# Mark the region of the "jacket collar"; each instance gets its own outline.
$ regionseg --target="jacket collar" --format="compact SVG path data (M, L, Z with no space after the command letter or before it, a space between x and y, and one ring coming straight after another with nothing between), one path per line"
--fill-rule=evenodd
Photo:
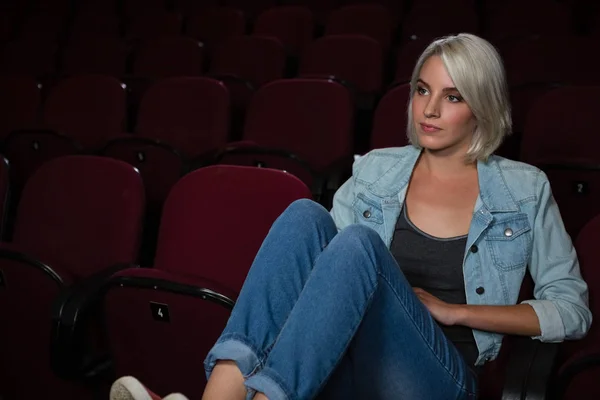
M477 166L480 192L479 196L483 205L491 212L515 212L519 210L519 206L514 199L505 180L498 162L498 157L491 155L487 162L478 161Z
M492 155L486 162L478 161L477 165L480 193L475 209L478 210L482 206L490 212L515 212L519 210L519 206L512 196L508 186L506 183L499 164L497 156ZM413 170L419 157L421 150L409 145L405 150L400 158L396 158L396 161L388 168L386 168L376 180L368 184L369 191L380 197L393 197L398 195L402 190L406 189L412 175Z

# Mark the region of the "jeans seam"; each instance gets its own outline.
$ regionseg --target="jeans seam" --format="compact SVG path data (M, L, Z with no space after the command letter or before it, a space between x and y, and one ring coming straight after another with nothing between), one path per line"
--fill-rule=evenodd
M362 315L357 324L354 328L349 330L350 333L354 332L346 343L342 351L339 355L334 365L337 366L340 362L343 357L346 353L348 348L354 337L357 331L372 303L372 300L379 286L378 280L376 280L375 285L369 297L366 302L367 306L364 313ZM317 389L316 394L317 395L321 392L327 383L329 379L335 370L335 368L332 368L328 375Z
M298 300L297 298L296 301L285 318L285 322L284 323L279 330L276 336L270 344L265 347L269 350L264 352L265 355L264 358L260 359L260 365L262 370L270 353L273 347L275 346L281 335L281 333L287 325L289 320L289 316L292 312ZM310 279L315 266L323 253L324 249L328 246L331 241L330 239L324 246L321 246L320 242L318 247L322 247L321 251L319 253L313 262L310 271L306 280L298 296L299 299L307 284ZM249 375L249 377L256 373L253 369L253 374Z
M400 301L400 296L385 275L377 267L377 273L387 284L387 285L394 294L397 299L403 308L422 338L424 343L425 343L439 363L452 379L455 382L458 389L469 393L473 393L466 389L464 383L459 382L455 376L449 370L445 364L440 358L430 344L423 335L421 331L418 327L416 323L402 301Z

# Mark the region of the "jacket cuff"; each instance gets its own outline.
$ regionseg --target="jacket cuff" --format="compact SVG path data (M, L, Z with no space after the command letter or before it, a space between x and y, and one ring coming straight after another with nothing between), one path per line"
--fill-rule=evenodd
M533 308L539 320L541 335L533 337L531 338L546 342L552 342L552 343L565 341L565 330L563 322L558 310L554 303L549 300L536 300L527 300L522 302L521 304L528 304Z

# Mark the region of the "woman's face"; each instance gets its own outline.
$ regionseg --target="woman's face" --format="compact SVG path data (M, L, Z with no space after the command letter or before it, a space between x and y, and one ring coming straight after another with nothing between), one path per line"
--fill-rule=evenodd
M471 110L457 90L444 65L442 59L438 56L431 56L423 65L420 72L416 90L412 99L412 115L420 146L433 152L441 152L451 154L466 153L470 145L472 137L476 127L476 120Z

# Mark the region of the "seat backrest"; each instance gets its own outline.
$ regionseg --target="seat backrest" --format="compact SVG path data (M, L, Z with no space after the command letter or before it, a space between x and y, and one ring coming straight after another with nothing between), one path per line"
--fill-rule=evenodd
M120 37L120 21L118 16L115 12L114 14L108 11L94 11L83 9L75 16L72 27L70 31L70 38L75 39L86 36L93 35L101 35L116 38ZM83 4L89 7L97 7L91 2L87 1ZM94 3L100 3L98 0Z
M119 11L118 8L121 5L116 2L102 0L85 0L87 1L82 1L77 4L77 14L96 14L117 15Z
M498 2L487 2L483 10L483 15L485 19L485 36L496 40L506 38L522 37L539 34L568 34L571 28L571 14L567 4L559 2L550 2L543 0L534 1L530 0L525 2L516 0Z
M210 53L218 43L230 37L244 34L246 30L246 23L244 13L239 9L232 7L212 7L200 11L190 16L187 21L186 28L186 34L202 42Z
M157 13L163 12L167 7L166 0L124 0L123 3L123 11L126 17L132 17L140 14Z
M7 42L13 34L15 28L15 24L13 16L8 13L3 11L0 14L0 41L3 43Z
M117 79L109 76L88 74L70 77L61 81L52 88L43 107L43 121L47 127L58 131L76 140L88 149L98 148L109 138L122 133L125 129L126 117L126 96L125 85Z
M305 183L308 187L316 191L320 189L315 186L315 178L314 173L310 165L293 153L278 149L273 149L266 147L261 147L250 141L238 141L230 144L215 156L214 160L214 164L219 164L245 166L251 166L263 168L270 168L285 171L297 177Z
M250 140L261 146L288 150L307 162L316 172L320 172L352 154L353 144L353 107L352 97L348 89L335 81L322 79L287 79L272 82L264 86L254 94L247 112L244 129L244 140Z
M580 231L575 241L575 245L580 265L582 276L588 285L589 291L589 305L593 315L600 313L600 271L597 267L600 262L600 214L590 220ZM593 324L587 336L589 341L594 341L596 345L600 339L600 329L597 324Z
M157 12L155 13L145 13L134 16L127 30L127 37L131 39L152 39L164 36L178 36L182 31L183 18L182 15L176 12Z
M370 141L370 149L380 148L403 146L408 144L407 131L407 124L408 120L407 111L410 98L410 83L405 83L394 87L387 91L385 95L380 100L375 111Z
M251 20L252 20L263 11L276 6L280 3L278 0L255 0L251 1L243 0L223 0L224 5L238 8L243 11L246 16Z
M362 34L370 37L378 41L384 51L389 49L392 37L393 22L392 17L389 11L385 6L377 4L361 4L359 5L349 5L338 9L332 12L327 22L326 31L326 35L353 34Z
M295 199L312 197L310 191L298 178L282 171L263 168L217 165L199 169L183 177L173 188L164 206L155 260L155 268L185 275L199 276L217 282L234 291L239 291L254 258L273 222Z
M468 6L467 1L463 1L464 6L458 6L456 2L438 1L430 3L426 2L417 7L413 7L406 17L402 26L402 30L400 40L401 44L407 41L417 39L421 37L439 37L463 32L478 33L479 29L479 21L477 13L473 5ZM422 22L425 20L429 21L425 24Z
M557 86L552 84L542 83L532 83L530 84L517 85L510 87L510 101L512 116L512 129L514 134L522 134L526 123L527 116L532 105L543 95ZM515 156L518 157L518 152Z
M21 196L14 226L13 243L19 248L51 265L55 264L68 271L76 278L84 277L117 263L132 263L136 261L141 233L144 210L144 190L141 178L135 168L121 161L95 156L67 156L52 160L42 165L26 183Z
M0 155L0 239L4 239L5 235L5 229L7 220L7 216L10 198L10 192L11 186L9 169L10 167L8 160L4 157Z
M288 53L294 57L299 57L303 52L306 47L313 39L314 25L314 18L310 9L302 6L278 6L266 10L260 14L255 22L253 33L255 35L273 37L277 38L283 45Z
M283 77L286 59L285 49L278 39L269 37L247 36L236 36L221 42L217 47L213 55L211 63L211 73L218 75L234 75L248 81L256 88L261 86L266 83Z
M596 398L600 396L600 387L598 383L599 366L597 361L598 347L600 343L600 329L597 323L592 322L587 335L579 340L561 342L560 353L560 365L555 382L554 398L565 400L574 400L586 398ZM582 276L588 285L589 307L594 318L600 312L600 278L598 266L600 259L600 249L598 245L600 238L600 214L597 214L586 223L577 236L575 243Z
M600 138L592 128L595 122L594 116L600 102L597 96L599 87L559 87L541 96L529 110L521 143L521 160L536 165L545 171L552 186L552 191L561 212L567 230L573 238L589 219L600 212L600 155L597 150L600 144Z
M140 173L143 179L146 192L146 210L148 215L158 215L171 188L179 179L185 168L185 162L180 153L167 144L148 139L130 135L130 137L124 137L112 140L102 149L101 154L110 157L124 161L134 166Z
M521 159L532 164L542 160L558 161L561 159L598 160L600 156L597 149L600 145L600 135L592 128L595 123L595 114L600 106L599 87L560 87L550 91L538 98L530 108L526 121L521 148Z
M42 13L53 14L67 14L71 5L71 0L38 0L32 3L32 7L33 11Z
M88 74L102 74L119 78L125 75L127 62L128 48L122 40L115 36L90 34L79 37L74 37L65 48L63 52L63 57L62 70L65 75Z
M410 82L414 68L420 56L426 48L435 38L427 36L421 36L411 40L407 40L402 43L396 54L395 65L394 81L398 83Z
M4 140L11 130L21 128L29 128L37 121L38 113L40 109L41 97L41 86L33 77L27 76L0 76L0 140Z
M31 39L40 40L44 42L53 42L57 41L64 30L66 25L66 15L52 13L40 12L40 13L29 15L22 24L19 33L19 37L23 39Z
M4 45L2 52L2 58L0 58L0 69L3 73L16 74L24 74L39 78L49 76L56 72L57 56L58 45L43 42L37 39L30 39L25 38L21 39L14 39Z
M539 36L525 38L518 40L507 40L500 47L505 64L508 82L511 86L536 83L576 84L581 85L600 85L600 79L595 73L600 67L600 62L594 58L586 57L586 53L589 48L594 48L598 45L592 38L572 35L547 34Z
M173 146L187 156L196 156L215 149L225 144L228 138L229 122L229 94L223 83L213 79L201 77L182 77L165 79L156 83L147 90L142 99L138 113L136 133L144 137L161 140Z
M155 39L151 39L142 43L136 52L134 61L133 70L134 75L138 77L157 79L182 76L198 76L202 74L204 58L204 52L202 44L191 38L186 37L168 36Z
M404 12L407 7L407 0L343 0L339 1L340 5L373 5L384 6L388 12L392 17L394 24L400 23L404 15Z
M218 7L222 1L218 0L205 0L201 1L193 0L173 0L174 9L183 13L184 16L189 16L194 14L198 14L208 8Z
M364 35L331 35L322 37L312 42L307 48L301 60L299 75L307 77L322 76L333 76L349 83L360 93L375 93L381 90L383 70L383 51L381 46L376 40Z
M327 18L334 9L338 7L339 3L339 0L287 0L284 4L291 5L296 5L308 7L312 11L315 18L315 22L320 25L325 25Z

